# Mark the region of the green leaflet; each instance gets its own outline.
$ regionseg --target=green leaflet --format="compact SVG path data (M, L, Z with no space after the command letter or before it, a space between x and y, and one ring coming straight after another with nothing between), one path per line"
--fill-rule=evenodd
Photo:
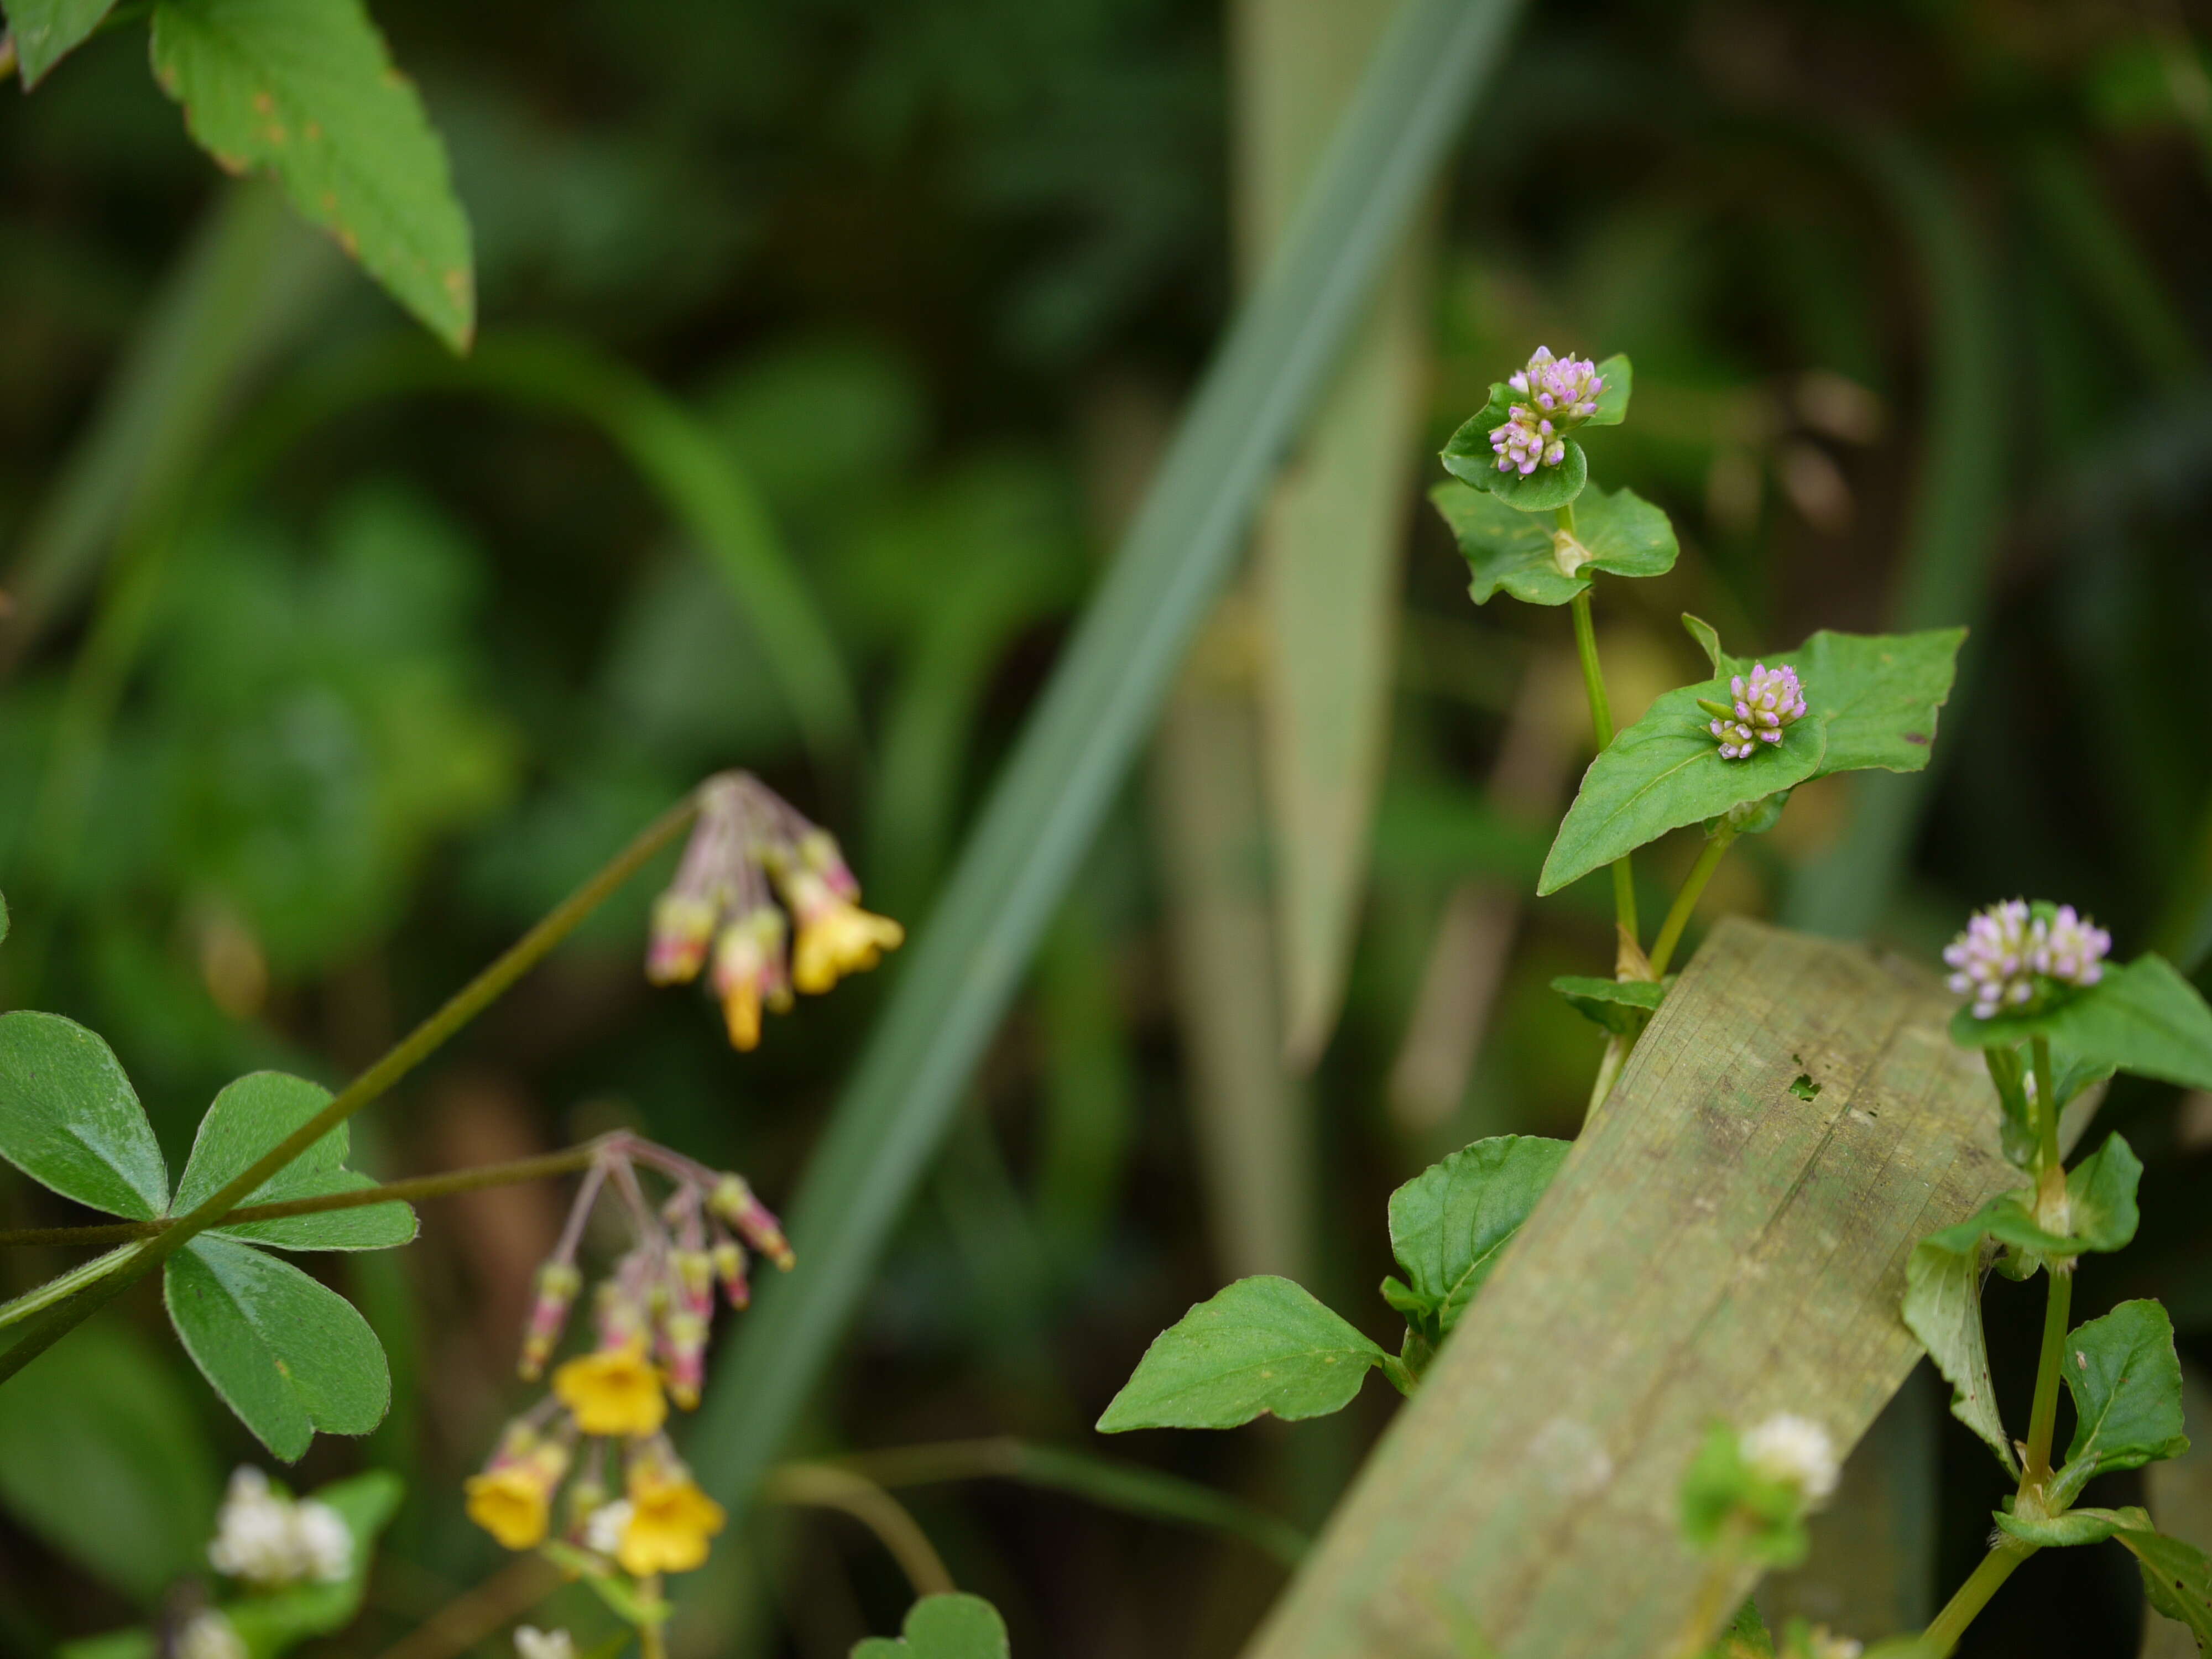
M0 1495L12 1517L56 1550L143 1607L152 1607L174 1577L205 1570L204 1553L221 1492L221 1474L202 1419L202 1407L173 1353L158 1350L127 1322L109 1314L88 1322L72 1339L10 1382L0 1418Z
M1981 1316L1981 1242L1987 1230L1981 1215L1929 1237L1915 1247L1907 1266L1907 1287L1902 1307L1902 1318L1954 1390L1951 1412L1991 1447L2008 1473L2018 1477L2019 1464L1996 1407Z
M1961 1008L1951 1022L1952 1039L1966 1048L2016 1044L2034 1035L2044 1035L2071 1057L2067 1079L2082 1087L2102 1069L2130 1072L2190 1087L2212 1090L2212 1008L2164 957L2148 952L2129 964L2106 967L2100 981L2039 1012L1976 1019L1969 1008Z
M1449 1333L1490 1273L1505 1247L1540 1200L1571 1147L1569 1142L1528 1136L1504 1136L1478 1141L1437 1163L1394 1192L1388 1206L1392 1249L1409 1282L1387 1278L1382 1289L1384 1297L1433 1344Z
M7 0L4 14L16 44L20 76L26 91L34 87L61 58L91 36L112 9L117 0Z
M910 1607L903 1621L902 1638L870 1638L854 1645L851 1659L1008 1659L1011 1646L1003 1620L989 1602L974 1595L938 1594L922 1597Z
M292 1266L238 1240L203 1234L171 1257L165 1268L164 1300L181 1341L212 1387L276 1456L294 1462L306 1451L315 1431L359 1435L374 1429L389 1405L389 1376L381 1348L367 1323L347 1301Z
M1581 975L1560 975L1551 981L1551 988L1561 994L1578 1012L1617 1036L1633 1036L1640 1031L1663 1000L1666 986L1652 981L1624 981Z
M2076 1430L2050 1493L2053 1505L2067 1504L2095 1475L2178 1455L2186 1450L2180 1371L2169 1319L2158 1302L2141 1299L2122 1303L2109 1314L2078 1328L2069 1335L2062 1371L2076 1410Z
M1130 1381L1109 1404L1096 1426L1102 1433L1152 1427L1226 1428L1243 1425L1266 1413L1292 1421L1340 1411L1357 1394L1369 1368L1383 1362L1384 1351L1290 1279L1265 1274L1238 1280L1191 1311L1153 1341Z
M2046 1547L2075 1547L2100 1541L2124 1531L2148 1532L2153 1530L2148 1512L2138 1506L2115 1510L2098 1508L2073 1509L2045 1520L2032 1520L2001 1510L1992 1516L1998 1529L2023 1541Z
M50 1189L91 1207L136 1219L150 1219L162 1213L169 1200L166 1164L144 1111L113 1052L96 1033L58 1015L20 1010L0 1017L0 1155Z
M196 1208L329 1103L330 1092L312 1082L270 1071L239 1079L222 1090L204 1115L173 1206L180 1214ZM394 1202L211 1229L204 1237L230 1237L289 1249L361 1249L389 1248L410 1243L417 1228L411 1206ZM374 1188L372 1177L343 1168L349 1149L349 1128L341 1123L240 1201L257 1204Z
M300 215L327 230L390 294L455 350L466 350L474 330L474 283L469 223L451 187L445 150L412 84L392 67L381 35L357 0L158 0L153 12L151 52L155 77L183 107L191 136L230 173L273 170Z
M1473 574L1468 592L1479 605L1501 590L1526 603L1547 605L1565 605L1589 586L1595 570L1634 577L1661 575L1673 568L1680 546L1664 513L1625 489L1609 495L1599 489L1585 492L1577 505L1575 528L1571 537L1495 494L1448 482L1433 488L1430 497L1451 528Z
M2212 1562L2191 1545L2158 1533L2126 1530L2114 1534L2137 1559L2149 1602L2160 1613L2184 1625L2197 1640L2201 1652L2212 1644Z

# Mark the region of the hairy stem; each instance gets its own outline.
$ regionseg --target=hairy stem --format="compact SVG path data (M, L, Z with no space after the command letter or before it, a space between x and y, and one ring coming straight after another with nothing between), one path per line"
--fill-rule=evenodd
M551 951L628 879L685 829L697 811L696 794L689 794L647 828L472 981L301 1127L191 1212L141 1244L118 1269L29 1322L17 1343L0 1355L0 1382L4 1382L84 1319L160 1264L197 1234L222 1221L241 1200L337 1127L396 1084Z
M2046 1486L2051 1474L2051 1456L2068 1327L2073 1277L2069 1263L2066 1268L2047 1268L2049 1284L2045 1317L2021 1490Z
M1596 647L1589 588L1585 587L1571 603L1578 654L1590 710L1597 749L1601 752L1610 746L1616 733ZM1640 937L1631 858L1626 854L1611 865L1618 925L1632 943ZM1571 506L1559 509L1559 526L1571 533L1574 526Z
M413 1201L569 1174L587 1167L605 1142L597 1139L558 1152L398 1181L356 1190L241 1206L218 1218L215 1224L228 1226L343 1210L393 1201ZM173 1218L149 1220L87 1226L0 1231L0 1247L30 1245L65 1246L123 1243L158 1235L176 1224Z
M1662 977L1703 890L1737 835L1734 830L1724 829L1710 837L1682 885L1666 917L1649 958L1653 980Z
M1922 1634L1921 1644L1931 1659L1944 1659L1952 1653L1963 1632L2016 1567L2039 1547L2009 1539L1993 1548Z

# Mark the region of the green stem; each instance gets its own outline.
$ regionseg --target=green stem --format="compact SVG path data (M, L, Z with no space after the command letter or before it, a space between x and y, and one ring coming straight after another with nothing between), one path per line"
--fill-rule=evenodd
M2049 1284L2045 1317L2021 1490L2046 1486L2051 1473L2050 1459L2055 1428L2057 1405L2068 1329L2073 1275L2069 1263L2064 1269L2048 1269Z
M1993 1548L1922 1634L1921 1644L1931 1659L1944 1659L1952 1653L1963 1632L2016 1567L2039 1547L2012 1539Z
M1653 979L1662 977L1696 905L1713 872L1737 836L1735 830L1725 828L1710 837L1683 884L1662 925L1649 959Z
M617 889L687 827L697 811L696 793L688 795L653 823L472 981L302 1125L193 1210L142 1243L118 1269L37 1316L14 1346L0 1355L0 1383L13 1375L88 1316L152 1270L203 1230L223 1221L242 1200L367 1104L386 1092L544 957Z
M1589 595L1591 590L1587 586L1576 595L1571 605L1578 653L1598 750L1601 752L1611 745L1616 732L1596 647ZM1627 942L1635 943L1640 937L1631 858L1626 855L1611 865L1618 924ZM1558 520L1561 528L1571 534L1575 525L1571 505L1559 509Z
M2056 1097L2048 1037L2039 1033L2032 1037L2033 1071L2037 1090L2036 1112L2039 1145L2039 1181L2047 1185L2055 1175L2063 1185L2063 1161L2059 1143L2059 1112Z
M404 1179L361 1189L242 1206L218 1218L220 1224L229 1226L398 1201L415 1201L572 1173L587 1167L603 1143L596 1140L556 1152L426 1176ZM71 1246L123 1243L158 1235L176 1224L172 1218L90 1226L0 1231L0 1246Z

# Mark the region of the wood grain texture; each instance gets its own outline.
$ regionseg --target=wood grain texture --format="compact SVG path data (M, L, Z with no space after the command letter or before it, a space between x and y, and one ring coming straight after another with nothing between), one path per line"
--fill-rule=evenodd
M1911 1246L2017 1182L1998 1152L1996 1101L1978 1061L1947 1041L1950 1000L1917 971L1886 966L1864 950L1731 919L1717 927L1638 1045L1614 1093L1363 1473L1304 1568L1247 1651L1247 1659L1466 1659L1469 1644L1450 1633L1471 1622L1504 1659L1650 1659L1691 1615L1703 1567L1678 1539L1675 1504L1681 1477L1710 1423L1747 1424L1785 1408L1816 1418L1848 1448L1900 1385L1921 1352L1897 1314ZM1791 1091L1801 1074L1820 1086L1810 1101Z

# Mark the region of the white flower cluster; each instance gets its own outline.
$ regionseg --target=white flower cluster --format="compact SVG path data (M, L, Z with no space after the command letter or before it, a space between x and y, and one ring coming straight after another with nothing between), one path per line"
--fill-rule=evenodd
M1742 1436L1741 1449L1747 1464L1760 1478L1796 1488L1808 1504L1822 1501L1834 1491L1840 1471L1833 1444L1826 1430L1807 1418L1781 1413L1754 1426Z
M530 1626L520 1626L514 1631L514 1644L518 1659L574 1659L575 1650L572 1638L566 1629L542 1631Z
M346 1522L331 1506L314 1500L295 1500L275 1491L263 1470L242 1465L234 1471L217 1519L217 1531L207 1551L210 1564L219 1573L265 1588L304 1582L334 1583L344 1580L352 1568L353 1539Z
M173 1650L176 1659L248 1659L248 1650L224 1613L214 1609L204 1609L192 1614L176 1635Z
M592 1511L586 1522L585 1539L587 1547L601 1555L613 1557L617 1553L624 1534L635 1515L635 1505L625 1498L602 1504Z
M1954 969L1947 982L1954 994L1972 998L1974 1017L1987 1019L2004 1009L2019 1009L2038 1000L2045 981L2077 987L2094 986L2102 978L2102 960L2111 946L2111 936L2067 904L2040 915L2024 900L2015 899L1994 905L1972 917L1967 927L1943 951L1944 961Z

